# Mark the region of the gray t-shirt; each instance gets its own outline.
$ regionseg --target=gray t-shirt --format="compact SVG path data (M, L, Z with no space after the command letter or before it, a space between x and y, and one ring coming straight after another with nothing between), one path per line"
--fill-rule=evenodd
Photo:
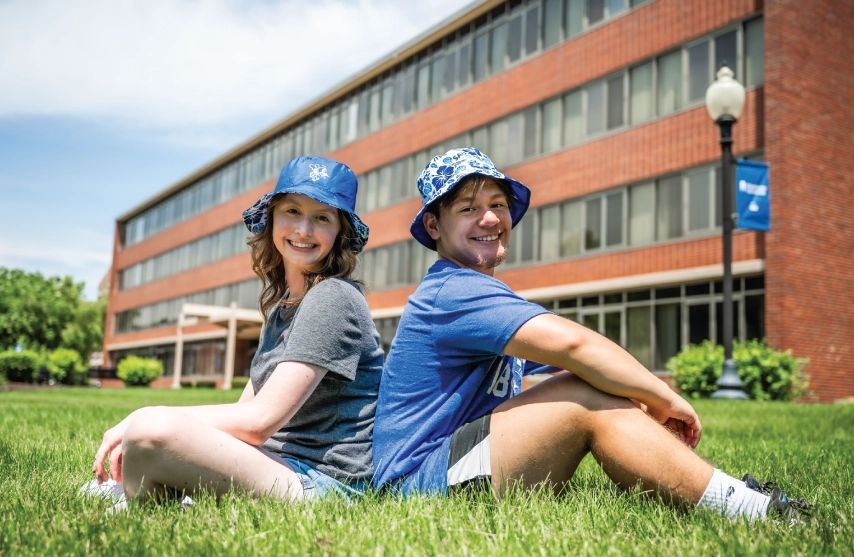
M272 311L269 320L262 330L259 347L253 359L250 374L254 392L258 393L280 362L294 361L312 364L326 369L327 373L304 404L285 426L264 443L264 448L282 456L295 458L341 481L368 480L372 475L372 441L374 420L383 360L378 335L365 298L356 284L344 279L329 278L311 288L296 309L280 307Z

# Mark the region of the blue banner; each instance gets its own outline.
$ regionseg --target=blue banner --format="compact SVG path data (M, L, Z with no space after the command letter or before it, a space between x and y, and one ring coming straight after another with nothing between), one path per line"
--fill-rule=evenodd
M766 231L770 230L769 168L767 163L754 161L738 160L736 174L736 204L738 215L738 228L760 230Z

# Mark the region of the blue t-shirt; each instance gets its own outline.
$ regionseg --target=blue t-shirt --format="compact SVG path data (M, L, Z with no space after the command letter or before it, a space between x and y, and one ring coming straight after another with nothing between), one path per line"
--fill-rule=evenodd
M521 376L531 373L557 370L502 354L506 343L525 322L547 310L518 296L499 280L440 259L432 266L405 308L383 370L375 423L373 452L376 486L401 481L403 492L446 492L448 461L451 436L459 427L488 413L521 390Z

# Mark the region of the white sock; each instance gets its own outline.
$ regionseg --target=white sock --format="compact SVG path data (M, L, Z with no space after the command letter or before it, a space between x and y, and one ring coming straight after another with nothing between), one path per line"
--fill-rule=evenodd
M715 469L711 480L696 508L709 509L720 513L729 518L745 517L751 520L765 519L770 497L747 487L744 482L725 474L719 470Z

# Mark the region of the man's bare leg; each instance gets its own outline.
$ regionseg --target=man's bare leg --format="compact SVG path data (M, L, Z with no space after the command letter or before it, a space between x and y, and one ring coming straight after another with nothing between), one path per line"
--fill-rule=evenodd
M148 409L129 424L123 440L122 459L123 485L128 496L142 498L161 492L168 487L192 493L201 487L212 490L217 496L226 493L234 486L256 496L264 495L287 500L303 499L301 480L290 467L265 451L247 444L178 409L157 407Z
M508 487L508 480L522 480L529 486L548 481L558 491L570 480L582 459L589 452L598 461L607 475L623 489L629 489L640 483L645 491L659 493L663 500L672 504L688 503L693 506L701 499L714 471L713 467L680 442L675 436L643 412L630 400L606 394L571 374L564 374L548 380L498 406L492 415L490 429L491 464L494 490L500 495Z

